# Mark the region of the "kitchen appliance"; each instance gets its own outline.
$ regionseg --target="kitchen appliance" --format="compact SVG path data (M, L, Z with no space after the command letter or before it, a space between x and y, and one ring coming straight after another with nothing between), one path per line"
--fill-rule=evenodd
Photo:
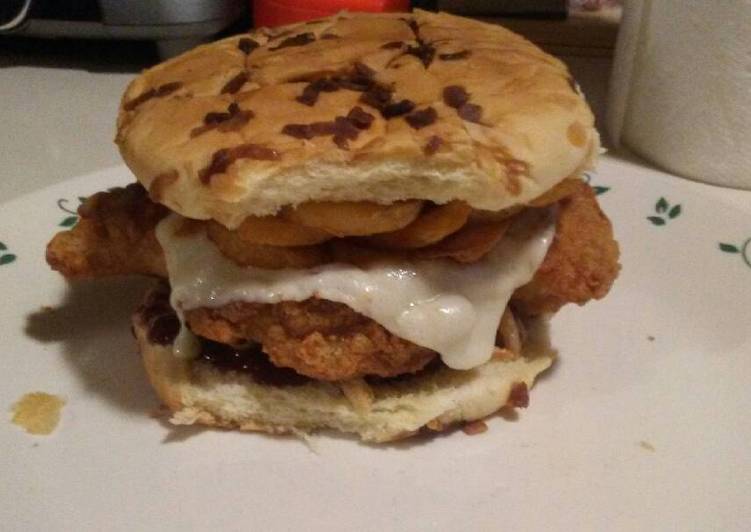
M227 27L246 13L248 2L244 0L1 0L0 5L0 34L9 33L28 36L152 40L156 42L161 57L170 57L193 47Z
M550 17L566 17L567 0L435 0L435 9L466 16L517 16Z

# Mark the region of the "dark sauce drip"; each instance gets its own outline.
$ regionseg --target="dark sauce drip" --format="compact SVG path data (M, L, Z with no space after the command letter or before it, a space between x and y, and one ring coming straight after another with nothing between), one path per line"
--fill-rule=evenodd
M271 363L259 344L255 344L245 347L235 347L225 344L218 343L204 338L200 338L201 345L200 360L210 364L219 369L234 371L252 376L253 380L261 384L277 386L298 386L308 383L311 379L297 373L292 369L276 367Z
M279 386L296 386L304 384L312 380L288 368L280 368L273 365L266 354L262 350L259 343L243 347L235 347L198 337L200 344L199 361L210 364L221 370L238 372L251 376L256 383ZM138 310L142 320L146 324L148 341L160 345L172 345L180 329L180 322L169 301L169 287L164 284L151 293L148 299Z
M172 314L164 314L157 317L150 322L149 329L149 342L156 343L162 345L169 345L174 341L180 329L180 321L173 312Z
M274 386L299 386L315 381L310 378L300 374L289 368L281 368L274 365L263 351L260 344L254 343L240 347L220 343L198 336L200 346L199 361L211 365L220 370L237 372L248 375L257 383ZM137 310L147 327L148 341L161 345L169 345L173 343L180 329L180 323L169 301L169 288L165 283L151 293L148 300ZM405 383L437 371L446 367L437 355L433 360L417 372L399 375L392 377L365 376L365 381L371 385L384 385ZM510 404L516 407L525 407L528 403L527 386L523 383L517 383L512 390L509 400Z
M178 334L180 327L180 323L176 315L169 302L169 292L167 286L162 286L150 294L149 298L138 310L144 323L146 324L148 340L152 343L163 345L168 345L172 343Z

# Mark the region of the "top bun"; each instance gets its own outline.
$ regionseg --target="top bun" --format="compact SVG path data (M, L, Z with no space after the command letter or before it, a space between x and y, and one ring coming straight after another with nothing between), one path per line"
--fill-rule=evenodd
M120 106L116 140L123 158L154 199L186 217L215 220L233 229L248 215L271 215L283 207L311 200L392 202L407 199L427 199L441 204L458 198L478 209L498 210L528 201L590 164L600 145L591 112L564 65L523 38L503 28L447 14L416 11L411 14L339 14L326 19L269 29L262 28L200 47L145 71L128 86Z

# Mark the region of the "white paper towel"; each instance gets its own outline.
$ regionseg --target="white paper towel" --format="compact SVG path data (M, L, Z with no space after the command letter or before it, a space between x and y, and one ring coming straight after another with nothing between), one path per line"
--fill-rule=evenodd
M616 58L611 83L607 122L610 136L616 146L621 144L669 171L699 180L728 186L751 189L751 0L631 0L626 3L616 51Z

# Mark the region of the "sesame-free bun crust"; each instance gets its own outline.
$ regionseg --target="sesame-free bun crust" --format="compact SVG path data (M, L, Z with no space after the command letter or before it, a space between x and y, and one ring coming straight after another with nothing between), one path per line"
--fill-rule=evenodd
M411 436L425 426L433 430L444 430L458 423L482 419L513 403L512 390L521 385L531 388L536 376L551 365L554 355L547 338L547 323L541 319L530 329L530 340L526 342L524 356L511 360L499 357L473 370L459 371L442 368L419 377L407 378L397 383L371 385L374 395L372 406L366 411L356 409L335 384L320 381L294 386L278 386L258 383L248 375L214 369L210 364L177 358L173 353L171 345L161 345L149 342L146 327L137 313L133 320L134 330L148 376L159 397L172 412L171 422L178 425L195 424L278 434L298 434L327 429L353 434L368 442L387 442Z
M385 204L414 197L441 203L461 199L477 209L497 210L529 201L565 178L589 166L600 145L592 114L564 65L523 38L503 28L446 14L417 11L411 14L340 14L314 22L269 29L263 28L200 47L145 71L127 87L120 108L116 141L126 163L158 202L185 216L200 219L212 218L233 229L248 215L269 215L284 207L312 200L351 201L367 200ZM345 116L357 105L374 119L335 133L319 132L309 138L282 133L284 125L329 122ZM388 118L362 95L369 91L352 87L353 75L369 77L373 85L386 90L389 103L412 102L413 111ZM242 157L207 172L218 151L248 144ZM308 87L307 103L299 101L313 79L347 78L351 83L318 92ZM446 101L444 88L459 85L467 95Z

